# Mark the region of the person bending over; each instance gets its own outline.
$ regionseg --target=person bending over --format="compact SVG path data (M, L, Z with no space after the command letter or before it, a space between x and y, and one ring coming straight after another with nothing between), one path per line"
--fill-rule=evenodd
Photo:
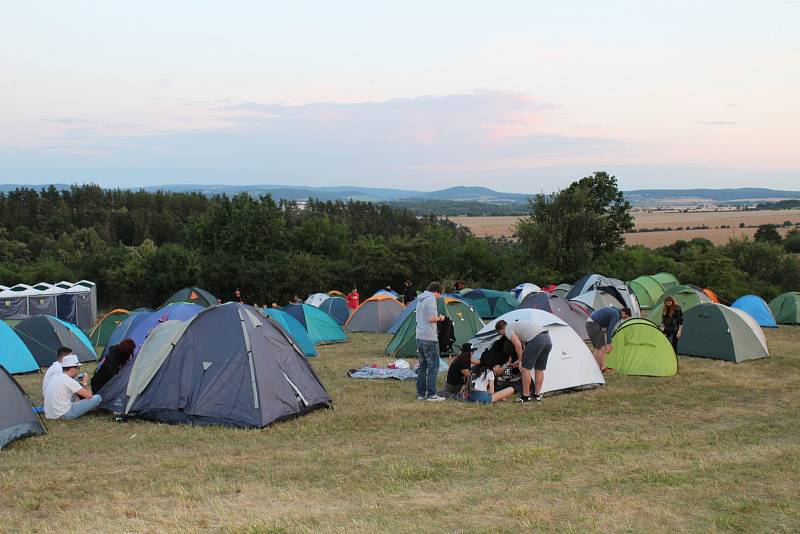
M88 376L84 375L79 383L76 379L81 364L73 353L64 357L62 364L62 373L53 377L48 384L44 398L44 411L47 419L63 419L68 420L77 419L89 411L96 409L102 400L100 395L93 395L88 386ZM73 397L77 397L83 400L73 401Z
M480 364L480 360L473 359L473 355L475 351L474 347L469 343L464 343L461 347L461 352L450 364L447 374L445 386L445 390L448 396L455 396L464 393L469 382L470 376L470 370L472 366Z
M522 378L522 391L518 402L531 402L531 400L542 401L541 391L548 359L552 344L548 331L542 327L530 321L520 320L509 324L505 320L501 320L496 323L495 328L500 334L505 336L512 344L517 356L515 364L519 367ZM531 372L534 372L534 383L533 392L531 387L532 379Z
M93 391L98 391L120 371L132 356L136 346L134 341L130 339L124 339L118 344L110 348L108 353L100 366L95 372L91 380L91 387Z
M586 322L586 329L593 347L593 353L599 368L602 372L606 372L605 357L613 349L611 341L614 332L619 322L631 318L631 311L627 307L620 309L609 306L594 311Z

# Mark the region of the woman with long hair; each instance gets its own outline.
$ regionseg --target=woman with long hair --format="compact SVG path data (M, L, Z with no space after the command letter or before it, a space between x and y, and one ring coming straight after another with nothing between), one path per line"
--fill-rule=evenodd
M677 354L677 348L678 340L682 334L683 316L681 308L672 296L667 296L664 302L661 325L660 328L664 334L668 338Z
M475 381L472 390L469 395L468 401L483 404L492 404L506 399L514 395L514 387L507 387L499 391L495 391L495 376L503 373L503 366L495 363L492 358L486 357L482 357L480 362L475 371Z

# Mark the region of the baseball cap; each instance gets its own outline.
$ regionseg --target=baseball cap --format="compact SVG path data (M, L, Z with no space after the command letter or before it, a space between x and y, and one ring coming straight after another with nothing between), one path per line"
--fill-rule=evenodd
M475 349L471 343L468 342L461 345L461 351L464 352L473 352L476 350Z
M62 368L78 367L82 365L75 354L69 354L63 358L62 364Z

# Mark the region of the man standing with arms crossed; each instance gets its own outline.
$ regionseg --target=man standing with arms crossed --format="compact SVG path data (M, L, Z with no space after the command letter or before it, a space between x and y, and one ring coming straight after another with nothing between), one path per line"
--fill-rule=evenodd
M431 282L426 291L416 298L416 339L419 361L419 367L417 371L417 400L440 401L446 398L437 394L436 385L440 359L437 327L437 323L443 321L445 317L438 314L437 300L443 291L442 283L437 282Z
M521 395L517 402L527 403L533 400L542 401L541 391L549 354L552 348L552 343L547 330L530 321L520 320L509 324L504 320L499 320L494 327L500 335L505 336L513 345L517 356L517 360L522 378L522 390ZM532 372L534 370L534 388L531 392Z

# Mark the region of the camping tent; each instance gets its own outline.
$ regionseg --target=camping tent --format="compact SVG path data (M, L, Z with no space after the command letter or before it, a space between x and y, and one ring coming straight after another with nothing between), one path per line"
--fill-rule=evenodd
M633 317L639 317L641 313L638 300L626 283L620 280L596 274L589 274L576 281L566 297L569 300L578 300L585 303L594 309L598 309L589 303L595 296L591 295L582 299L577 299L582 295L593 291L601 291L612 296L617 301L622 305L619 307L628 307L631 311ZM604 303L604 298L599 301L594 301L598 306L615 305L611 303Z
M14 326L14 330L33 355L40 367L48 367L55 361L58 349L63 346L70 347L81 362L94 361L97 357L89 340L86 336L77 326L48 315L38 315L27 318Z
M124 309L114 309L103 316L89 333L89 338L96 350L99 347L105 347L113 333L122 322L129 317L130 313Z
M350 313L350 310L347 306L345 299L341 297L328 297L319 305L319 309L323 310L341 325L345 323L349 317Z
M660 272L651 276L660 283L662 287L666 290L672 287L680 285L680 283L676 277L672 274L667 272Z
M329 315L323 310L307 304L290 304L283 308L283 311L287 313L298 321L307 332L310 339L315 345L346 342L347 338L341 326Z
M621 323L615 331L612 338L613 350L607 355L606 360L607 367L611 368L624 375L637 375L662 377L675 375L678 370L678 364L677 357L669 341L660 330L658 326L646 319L632 318Z
M652 322L660 325L662 320L664 302L668 296L672 296L681 309L684 314L693 307L703 303L709 303L710 299L706 294L687 285L677 285L666 289L664 293L655 304L649 313L646 318Z
M563 320L545 311L534 309L518 309L507 313L486 325L471 342L478 347L476 358L500 338L495 331L495 324L502 319L509 323L521 320L531 321L540 326L547 327L553 346L549 355L541 393L561 392L574 389L582 389L597 386L606 383L593 356L578 334Z
M483 323L473 308L462 300L448 296L444 296L437 299L437 306L439 314L449 317L453 323L455 340L452 352L458 352L461 344L468 342L483 325ZM411 305L406 308L411 311L406 315L406 319L401 324L385 349L385 354L395 357L417 357L416 338L416 305Z
M539 292L539 293L529 294L520 304L518 309L522 309L529 308L542 310L551 313L565 321L569 326L573 328L584 341L589 339L586 329L585 322L589 318L589 314L582 308L578 304L568 301L564 298L554 293Z
M317 307L325 300L330 296L325 293L315 293L310 295L306 298L305 303Z
M134 327L129 330L123 339L128 338L135 342L137 348L134 354L138 353L140 347L143 343L148 335L158 324L171 320L177 320L184 321L192 318L202 311L204 307L197 304L181 302L177 302L166 305L155 311L151 312L145 317Z
M22 388L16 381L4 368L0 367L0 449L4 448L13 441L27 437L44 434L45 430L42 424L33 411L30 401Z
M730 307L742 310L752 317L756 321L759 326L764 327L776 328L777 324L773 315L769 307L765 301L759 297L754 295L745 295L735 300Z
M566 295L570 292L572 288L571 284L562 283L556 286L552 292L562 297L566 297Z
M11 327L7 325L4 321L0 321L0 366L7 370L11 374L33 372L39 370L39 365L28 348Z
M362 332L385 333L392 324L403 311L404 307L398 300L388 294L377 294L362 302L360 305L352 314L344 325L345 329L352 332Z
M702 291L710 298L711 302L717 303L721 303L718 297L715 292L708 288L703 288Z
M36 294L36 290L22 284L0 291L0 319L23 319L29 315L28 300L28 296Z
M641 308L646 309L651 309L664 292L664 289L658 281L658 280L650 276L641 276L627 283L636 296Z
M291 315L282 310L269 308L264 307L262 311L265 315L273 319L282 327L283 327L294 340L305 356L313 357L318 355L318 352L308 333L301 323Z
M770 300L769 306L777 323L782 324L800 324L800 292L789 292L780 295L771 301Z
M683 333L678 342L678 352L685 355L720 359L737 362L766 357L768 352L764 335L757 323L747 314L741 310L714 303L705 303L693 307L684 314Z
M522 300L530 294L533 293L541 292L542 290L538 285L530 283L522 283L517 286L510 291L514 296L518 302L522 302Z
M623 308L624 304L613 295L603 290L595 289L583 293L571 299L569 302L581 304L589 308L590 312L601 308L610 306L619 309Z
M330 406L331 399L306 359L281 327L253 307L237 303L229 303L207 308L188 322L181 322L165 334L165 340L137 356L132 367L126 391L130 393L126 413L146 419L172 423L211 424L260 428L280 420L298 416L315 409Z
M340 297L345 298L345 294L343 292L336 290L329 290L327 294L332 297Z
M466 289L459 292L459 297L469 303L476 311L482 319L494 319L516 308L518 303L512 292L507 292L484 289Z
M196 304L205 307L212 306L218 303L218 299L213 295L207 291L198 287L187 287L177 291L166 300L162 306L162 307L172 303L186 302Z

